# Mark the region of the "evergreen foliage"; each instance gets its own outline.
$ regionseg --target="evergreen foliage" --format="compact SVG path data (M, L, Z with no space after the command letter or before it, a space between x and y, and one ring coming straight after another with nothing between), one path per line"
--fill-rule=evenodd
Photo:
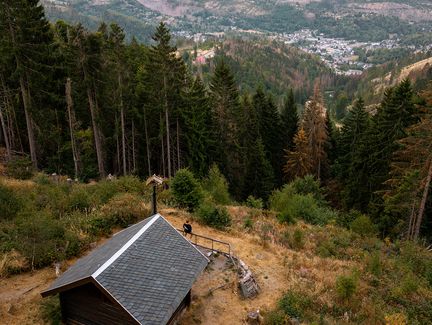
M203 194L200 186L198 182L195 178L192 172L186 169L180 169L176 174L172 180L170 184L172 193L176 202L180 207L188 209L189 211L193 211L200 205L203 198Z

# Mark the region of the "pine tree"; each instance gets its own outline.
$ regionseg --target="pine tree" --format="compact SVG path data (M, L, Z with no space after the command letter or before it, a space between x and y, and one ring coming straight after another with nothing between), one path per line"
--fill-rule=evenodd
M261 139L259 137L255 142L254 150L248 158L248 163L246 168L245 183L247 186L247 191L243 195L245 198L251 195L257 198L261 198L265 201L267 200L273 188L274 184L274 176L272 170L271 165L267 159L264 149L264 146Z
M47 97L43 95L47 93L46 84L47 77L50 75L50 68L51 60L50 51L53 41L49 23L45 18L43 9L38 0L18 0L14 1L0 1L0 21L1 47L11 54L13 58L15 69L14 74L18 80L25 117L27 129L27 135L31 159L34 167L38 166L36 135L35 130L36 122L34 116L37 112L37 108ZM45 92L41 92L41 88L45 88Z
M294 98L293 90L290 89L286 98L283 105L281 113L281 124L283 144L283 148L287 150L292 150L294 147L294 136L296 135L298 128L299 120L297 112L297 107Z
M196 77L192 82L189 88L186 89L183 95L184 97L185 106L182 110L182 115L184 122L184 135L186 146L187 163L192 172L198 176L203 177L209 169L211 161L214 155L214 145L213 124L208 95L200 78Z
M302 178L312 172L312 166L310 158L310 147L308 138L306 133L302 127L301 127L297 133L294 138L294 149L291 151L286 150L286 163L284 167L284 171L285 175L288 180L292 180L298 177Z
M253 104L258 117L259 127L259 131L264 147L267 159L271 163L274 174L278 184L280 185L282 181L282 169L283 147L281 123L279 114L272 98L266 95L259 86L253 98Z
M390 179L385 182L389 189L384 193L385 209L387 219L387 223L395 228L401 221L406 225L406 239L417 240L419 236L424 214L430 191L432 175L432 113L429 108L423 115L421 121L407 129L408 136L398 141L401 146L401 148L395 152L390 172ZM429 99L426 92L422 95L429 101L432 108L432 95ZM401 229L394 229L397 231Z
M366 135L368 131L369 122L369 118L368 114L365 110L362 98L358 98L355 102L351 111L349 111L342 128L338 143L337 173L339 178L345 186L343 193L344 201L345 206L350 209L355 208L361 211L365 211L368 203L368 177L366 167L366 161L368 156L365 150L367 150L366 142Z
M177 137L177 132L172 132L173 127L177 130L177 119L181 118L180 108L183 106L181 94L182 89L185 85L185 68L184 63L181 59L176 57L176 47L171 45L171 36L168 28L164 23L160 23L153 37L155 44L150 47L148 55L148 60L140 71L139 80L142 93L142 104L144 107L149 140L152 161L150 162L154 166L159 166L160 174L170 177L176 169L174 163L176 160L178 166L180 148L176 148L176 144L180 145L180 141ZM160 128L150 128L150 125L156 125L160 123ZM162 119L158 120L161 115Z
M210 85L211 103L215 124L217 144L217 154L222 173L226 176L228 181L231 185L231 189L235 197L241 197L242 182L244 170L244 151L241 145L241 141L242 127L241 122L243 121L239 98L239 93L233 76L229 68L224 61L219 61L216 66Z
M384 98L378 111L372 120L371 126L366 145L365 150L368 154L367 168L368 180L368 188L370 197L369 204L372 213L379 223L382 230L386 231L392 226L379 219L382 214L383 206L382 196L383 184L389 177L390 166L390 162L395 151L399 149L400 145L397 141L406 136L406 128L417 122L416 111L413 102L413 93L409 80L404 80L397 86L386 91Z
M302 121L302 126L307 135L310 151L310 164L312 167L312 173L319 179L321 178L321 174L327 163L327 157L325 149L328 141L328 131L326 127L326 109L324 106L324 102L318 85L315 85L314 94L310 101L306 103Z

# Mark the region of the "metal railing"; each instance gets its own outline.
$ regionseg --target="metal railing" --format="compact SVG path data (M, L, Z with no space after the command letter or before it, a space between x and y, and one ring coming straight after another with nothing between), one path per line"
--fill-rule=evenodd
M197 246L230 256L231 256L232 252L231 247L229 243L218 240L208 237L196 234L195 233L185 234L184 230L180 229L177 229L180 233L184 235L186 238L190 240L190 242Z

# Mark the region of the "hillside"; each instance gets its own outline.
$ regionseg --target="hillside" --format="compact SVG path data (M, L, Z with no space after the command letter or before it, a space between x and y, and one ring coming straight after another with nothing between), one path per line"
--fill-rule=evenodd
M306 28L315 29L330 37L341 37L366 41L374 41L387 39L391 33L403 36L424 32L424 28L431 30L427 23L432 17L432 6L422 1L367 2L363 1L296 1L292 0L278 1L265 1L237 0L233 1L211 0L200 1L192 0L185 1L151 0L97 0L92 1L58 0L42 0L48 15L52 20L61 19L71 22L80 21L90 27L102 20L118 22L128 33L146 41L147 26L156 24L161 20L167 21L171 28L182 36L189 36L195 33L246 30L258 30L266 32L288 33Z
M360 224L351 230L332 224L319 226L306 223L300 219L290 224L280 222L276 217L275 212L242 206L227 206L232 225L221 231L205 225L197 216L163 204L170 201L166 193L161 195L161 214L176 227L180 228L184 221L192 218L193 229L195 233L230 243L235 254L250 267L261 289L258 296L253 300L243 299L236 285L236 272L222 256L216 257L193 286L192 306L180 321L183 325L204 324L243 324L248 311L260 310L267 324L281 325L295 318L301 325L321 321L330 324L384 323L393 325L397 319L403 324L412 323L428 324L431 313L430 265L432 257L424 248L403 242L381 241L368 232L368 224ZM1 223L0 234L3 243L1 261L0 303L3 322L10 324L25 323L42 324L55 320L59 312L56 298L42 299L39 294L56 278L53 266L39 267L33 271L21 269L26 264L17 264L22 255L5 251L9 246L14 221L18 227L24 220L19 219ZM105 229L102 236L90 237L84 225L88 221L98 230L112 213L121 213L124 218L130 213L140 217L132 220L137 221L148 215L147 193L142 182L128 178L106 182L74 185L71 193L62 199L76 201L80 192L81 203L87 193L102 193L114 195L104 206L97 207L86 217L76 208L59 219L71 245L76 245L72 233L77 233L87 249L75 254L80 255L104 243L111 232L110 228ZM62 184L52 183L40 175L33 181L20 181L2 178L0 182L22 198L32 193L38 202L49 191L57 197L65 190ZM49 238L41 247L43 238L37 237L34 254L42 250L47 256L37 256L36 260L49 258L51 248L61 250L62 242L59 236L54 247L50 232L56 219L50 222L44 221L46 230L40 234ZM76 261L76 256L70 256L61 263L63 271ZM47 203L44 214L56 211L51 198L45 197ZM341 279L348 279L347 289L340 283ZM113 227L113 234L120 229L118 224ZM24 242L30 238L21 237ZM9 264L15 259L15 264Z
M278 42L273 42L262 40L228 39L214 45L215 50L215 57L206 61L204 65L200 64L192 66L197 73L203 71L204 79L209 80L212 65L218 61L223 60L229 65L235 76L241 91L252 93L260 86L274 96L279 104L290 88L294 89L297 101L301 104L309 95L313 89L314 82L319 79L324 89L331 89L344 78L337 76L318 58L294 47ZM193 58L193 51L189 51L190 55Z

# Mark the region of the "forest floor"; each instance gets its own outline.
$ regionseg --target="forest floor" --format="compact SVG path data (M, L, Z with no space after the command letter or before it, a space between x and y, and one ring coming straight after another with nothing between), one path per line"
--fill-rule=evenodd
M192 304L181 320L181 325L206 324L244 324L248 312L257 310L268 311L275 307L277 302L285 291L291 288L301 287L316 292L327 292L321 296L323 300L327 300L325 296L332 293L324 288L333 287L336 275L343 273L351 268L353 262L334 259L319 258L308 249L308 243L301 253L273 243L271 239L263 241L256 231L248 231L243 227L244 219L248 212L244 207L230 207L229 211L233 218L233 225L230 230L226 232L213 229L193 222L193 232L202 235L230 243L235 255L246 263L252 271L261 289L260 294L253 299L243 299L236 285L236 275L235 271L220 254L215 260L198 279L192 289ZM0 281L0 324L43 324L40 308L42 300L40 292L47 288L55 278L55 272L54 267L48 267L34 272L12 276ZM180 228L186 219L191 219L190 215L182 211L166 208L161 210L161 214L177 228ZM272 222L274 227L283 227L274 218L270 218L265 222ZM65 262L64 268L74 263L77 259L73 259ZM98 244L102 243L107 239L102 239Z

